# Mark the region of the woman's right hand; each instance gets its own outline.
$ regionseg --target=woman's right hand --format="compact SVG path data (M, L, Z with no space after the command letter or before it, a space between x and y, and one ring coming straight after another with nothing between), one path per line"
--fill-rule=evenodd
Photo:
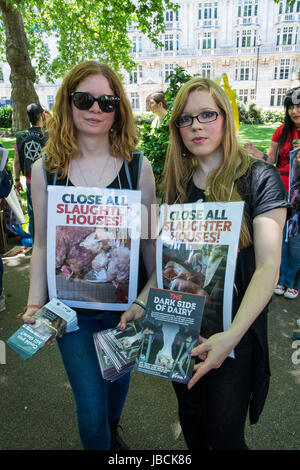
M145 314L145 310L141 307L135 304L134 304L125 312L124 312L122 316L118 325L122 330L126 328L127 322L133 321L137 319L142 318Z
M24 323L34 324L35 322L35 318L32 316L41 308L39 307L28 307L26 311L22 316Z
M255 158L262 159L263 153L264 152L262 152L254 146L253 142L249 141L245 144L245 149L247 150L249 154L253 155Z

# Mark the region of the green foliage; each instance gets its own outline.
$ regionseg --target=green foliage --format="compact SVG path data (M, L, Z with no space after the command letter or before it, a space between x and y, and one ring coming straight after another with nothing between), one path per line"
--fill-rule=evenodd
M131 56L132 45L128 35L128 25L132 24L141 32L147 35L156 46L160 46L159 36L165 29L164 15L166 9L178 10L178 5L171 0L127 0L123 2L117 0L12 0L11 3L18 9L22 16L26 34L28 39L30 56L38 76L45 75L48 82L61 77L75 64L86 59L96 59L107 62L117 70L122 67L129 71L135 64ZM51 58L47 44L47 38L55 36L57 43L57 54L55 58ZM4 51L5 34L0 34L0 53Z
M8 105L0 107L0 127L5 128L11 128L12 126L12 107Z
M246 124L255 124L274 123L283 122L284 118L284 110L264 110L257 108L254 103L250 103L248 107L243 104L238 102L239 116L240 122Z
M157 187L158 187L161 181L162 172L164 167L165 157L169 141L169 119L174 100L181 85L192 78L182 67L177 67L172 74L168 77L169 81L169 85L165 93L165 98L168 105L168 113L162 122L159 128L151 129L151 122L147 122L140 127L140 136L141 134L140 148L151 163L155 178Z
M275 110L264 110L263 113L264 118L264 122L269 123L283 123L284 119L284 114L285 114L284 110L279 110L273 109Z
M242 103L238 102L239 116L240 123L241 122L247 124L263 124L264 122L264 118L262 112L254 103L250 103L248 107L247 107Z
M147 112L135 112L134 114L135 120L137 125L140 126L147 123L150 125L155 116L154 114Z

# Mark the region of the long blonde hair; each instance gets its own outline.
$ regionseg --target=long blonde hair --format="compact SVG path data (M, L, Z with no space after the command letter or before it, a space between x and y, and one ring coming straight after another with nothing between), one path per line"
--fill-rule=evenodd
M184 203L188 201L187 190L187 185L197 164L195 158L185 147L179 132L174 123L174 122L183 112L186 102L191 91L198 90L207 90L214 99L217 105L224 114L224 121L222 147L223 153L223 161L219 168L210 175L208 183L209 190L207 200L210 201L241 201L235 182L246 173L253 160L243 147L238 143L235 126L234 117L231 105L224 90L212 80L200 78L196 77L184 84L180 89L175 99L169 123L169 142L163 174L163 181L162 185L164 189L166 204L172 204L177 199L179 203ZM249 245L253 242L244 216L241 229L240 244L241 248Z
M73 121L70 97L71 93L75 91L80 82L84 80L88 76L97 74L102 75L108 80L110 87L116 95L120 98L120 102L115 112L115 120L113 126L113 132L109 133L109 138L111 147L110 151L112 156L122 156L128 161L132 159L132 154L138 143L139 138L131 106L127 98L121 81L116 73L106 64L95 61L89 60L81 63L73 67L65 77L57 93L56 99L52 111L52 116L47 119L47 129L49 137L44 150L46 155L45 162L45 169L50 172L58 172L58 178L62 179L67 176L68 168L71 157L79 151L78 147L76 131Z

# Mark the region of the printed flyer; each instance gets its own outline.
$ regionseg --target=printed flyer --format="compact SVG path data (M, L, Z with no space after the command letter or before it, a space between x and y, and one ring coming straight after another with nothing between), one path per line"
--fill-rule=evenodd
M55 298L54 298L34 314L35 323L31 324L25 323L6 341L8 345L25 360L29 359L51 339L55 336L76 331L78 328L77 319L77 315L75 311Z
M216 333L228 329L232 320L232 301L235 270L244 202L236 202L224 203L199 201L195 203L162 206L160 216L160 235L157 241L156 251L157 261L157 277L158 287L171 290L203 295L206 297L200 334L205 339Z
M204 305L206 300L204 295L190 294L155 288L151 288L149 294L143 326L142 341L135 369L137 371L170 380L185 383L190 379L193 373L194 359L187 353L198 344L199 334L201 324Z
M141 191L64 186L48 186L47 264L48 286L50 298L57 297L71 307L122 311L128 309L137 295L138 266L141 224Z
M290 154L289 192L289 201L292 206L292 213L287 223L288 224L287 237L289 238L294 237L298 234L300 229L299 225L300 219L300 154L299 139L297 142L298 147L291 151Z

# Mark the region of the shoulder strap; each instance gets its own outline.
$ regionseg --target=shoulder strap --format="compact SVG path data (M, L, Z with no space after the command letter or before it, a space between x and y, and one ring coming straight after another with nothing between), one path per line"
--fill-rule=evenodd
M42 155L43 168L44 178L45 179L46 187L50 184L50 180L49 176L51 176L53 177L53 181L51 183L52 185L56 185L57 177L57 173L49 175L49 173L45 170L44 166L46 154L44 152Z
M137 189L139 184L141 170L142 166L143 158L143 153L141 152L133 152L133 155L132 153L133 158L129 164L126 160L125 163L125 170L129 185L130 190L131 189Z

